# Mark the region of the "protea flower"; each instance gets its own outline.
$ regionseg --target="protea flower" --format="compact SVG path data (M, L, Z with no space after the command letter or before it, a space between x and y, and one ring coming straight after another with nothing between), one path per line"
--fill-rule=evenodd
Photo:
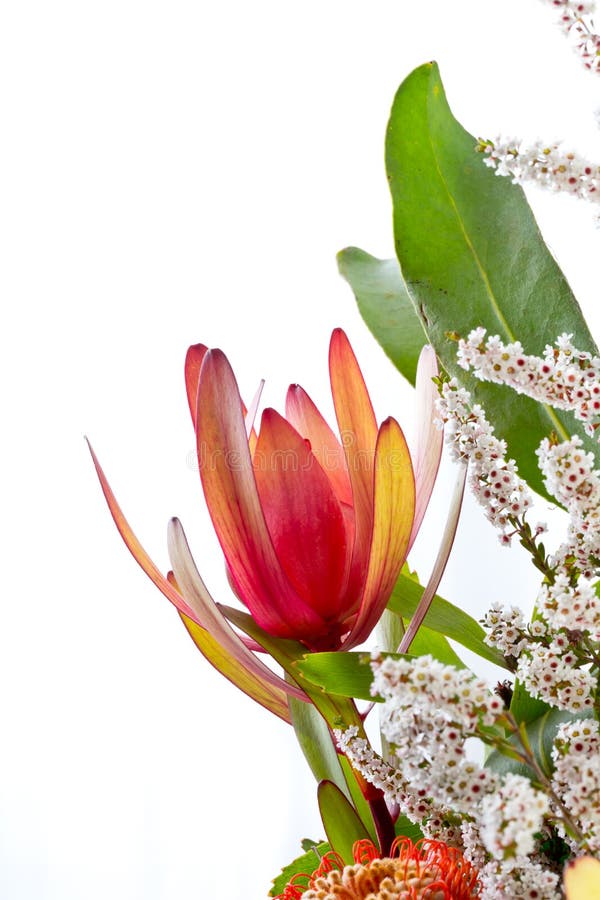
M293 877L277 900L419 900L424 897L430 900L468 900L477 896L478 886L477 873L458 850L438 841L426 840L415 845L407 838L398 838L394 843L389 857L382 858L374 845L368 841L357 842L354 846L354 865L346 866L336 853L329 853L324 856L317 870L310 875L299 874Z
M399 423L388 417L379 428L361 372L345 333L336 329L331 338L329 363L332 394L341 438L337 438L307 394L295 384L287 392L285 417L269 407L263 413L258 433L254 429L255 403L248 412L243 405L232 368L222 351L195 344L186 356L185 377L189 404L196 435L199 466L205 498L224 555L231 587L260 627L271 636L296 639L310 650L348 649L365 641L379 620L423 518L437 472L443 438L433 424L435 391L431 378L437 371L433 350L425 348L420 359L417 384L421 424L412 460ZM137 561L183 616L190 633L206 657L245 691L281 715L281 693L291 689L254 656L255 645L235 634L210 596L193 561L180 523L173 519L168 532L172 571L166 579L146 554L125 519L94 456L101 483L116 524Z

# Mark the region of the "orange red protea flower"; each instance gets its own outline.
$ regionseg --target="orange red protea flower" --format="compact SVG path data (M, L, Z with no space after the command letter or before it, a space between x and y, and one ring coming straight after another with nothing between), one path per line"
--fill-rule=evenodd
M433 424L436 390L431 380L437 371L433 350L426 348L420 360L417 381L421 424L412 458L399 424L391 417L378 426L360 368L345 334L339 329L332 334L329 358L330 381L340 437L336 436L308 395L296 384L288 389L284 416L269 407L263 411L259 429L254 428L257 400L248 412L241 399L232 368L223 352L198 344L188 350L184 377L196 439L199 467L205 498L223 552L231 587L257 623L268 635L298 640L310 650L348 649L365 641L380 618L421 523L437 472L443 437ZM169 532L169 547L173 572L165 577L146 554L128 524L95 457L99 478L118 529L138 563L180 612L194 640L209 660L258 702L286 717L285 693L295 692L255 656L256 646L233 630L206 588L193 561L180 523L173 519Z
M424 897L430 900L468 900L477 896L479 887L476 872L459 851L439 841L427 840L414 844L407 838L399 838L393 843L389 858L381 858L375 846L369 841L359 841L354 846L354 865L345 866L337 854L329 853L324 856L317 870L309 876L301 874L294 876L277 900L365 900L417 900Z

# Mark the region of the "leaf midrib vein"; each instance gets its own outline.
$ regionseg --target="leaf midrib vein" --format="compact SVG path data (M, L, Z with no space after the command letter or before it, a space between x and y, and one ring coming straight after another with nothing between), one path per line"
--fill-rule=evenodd
M471 253L495 314L511 342L515 342L516 338L504 316L496 299L488 277L475 248L467 232L455 201L442 171L428 121L427 133L432 155L438 174L456 218L461 232L468 249ZM546 404L542 404L557 434L564 440L568 440L570 436L553 409Z

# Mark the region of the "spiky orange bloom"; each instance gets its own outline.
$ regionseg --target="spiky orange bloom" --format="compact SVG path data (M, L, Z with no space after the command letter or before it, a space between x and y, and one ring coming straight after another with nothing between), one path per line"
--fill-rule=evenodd
M318 869L312 875L296 874L276 900L372 900L467 900L476 897L479 891L477 873L457 849L449 847L441 841L425 840L414 844L407 838L397 838L392 847L389 858L381 858L375 846L369 841L359 841L354 846L354 865L347 867L336 853L329 853L324 856Z

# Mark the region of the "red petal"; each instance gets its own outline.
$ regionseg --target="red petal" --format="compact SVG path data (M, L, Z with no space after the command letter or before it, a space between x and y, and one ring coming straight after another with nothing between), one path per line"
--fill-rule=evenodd
M258 494L246 434L241 400L233 372L225 355L220 350L211 350L206 354L201 371L198 390L197 442L200 471L207 504L214 526L238 592L261 628L274 636L293 637L322 626L322 619L304 603L290 584L276 555L267 527Z
M327 476L313 455L310 446L286 420L273 409L266 409L263 414L253 463L258 490L267 525L278 557L290 581L301 597L327 621L336 621L343 608L343 591L350 559L346 529L341 507ZM318 637L307 633L305 637Z
M427 345L422 349L419 359L416 378L417 427L417 437L413 454L416 494L415 516L409 546L409 550L417 536L431 496L437 475L441 456L443 441L443 430L433 423L436 417L436 402L440 394L433 380L439 373L436 357L433 348Z
M202 344L197 344L189 347L186 355L184 371L188 402L193 424L195 430L196 424L196 413L198 384L200 371L203 360L208 348Z
M286 417L300 435L310 441L312 452L327 475L339 500L348 505L352 505L352 490L346 464L344 451L339 441L307 393L298 385L290 385L286 398Z
M374 521L367 575L364 586L359 613L351 631L343 645L344 650L361 643L368 637L383 613L406 557L414 514L415 496L414 480L409 450L400 427L394 419L389 418L382 424L377 441L375 467L374 502Z
M373 520L373 478L374 456L377 439L377 425L374 413L361 371L345 333L339 328L332 333L329 361L331 386L336 415L347 463L352 489L355 518L355 536L351 579L349 586L350 595L357 595L358 585L362 584L366 571Z

